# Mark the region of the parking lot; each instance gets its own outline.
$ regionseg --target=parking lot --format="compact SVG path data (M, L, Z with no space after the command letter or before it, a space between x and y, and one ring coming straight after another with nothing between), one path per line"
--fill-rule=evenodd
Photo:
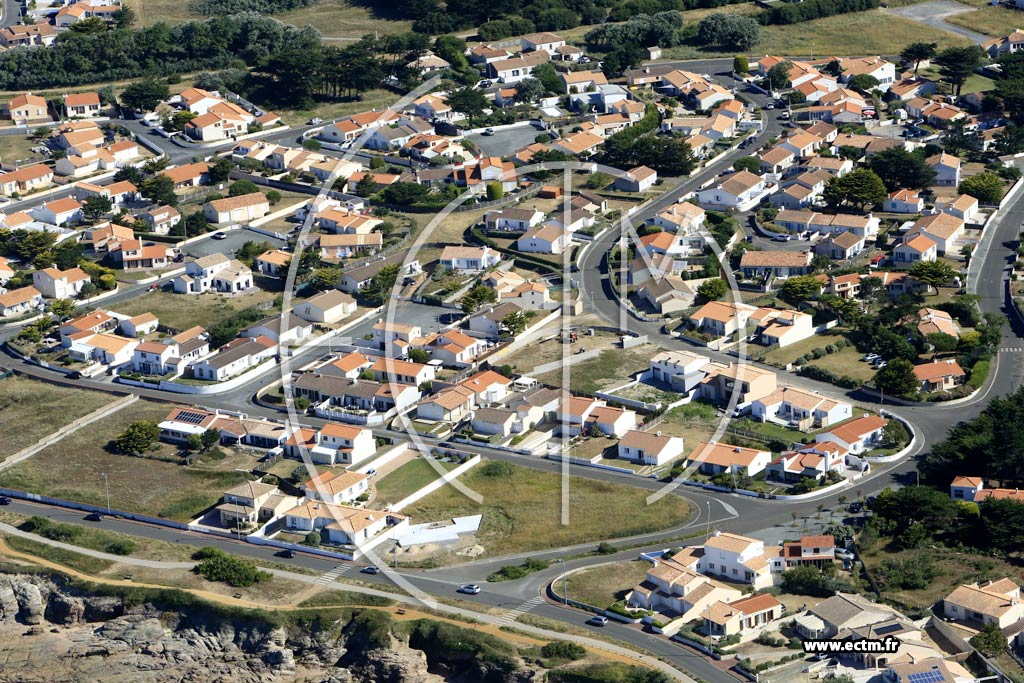
M516 151L533 143L541 131L531 126L518 127L494 131L494 135L486 136L480 133L466 137L487 156L507 156L512 154Z
M246 229L226 231L226 239L218 240L213 238L212 233L205 238L185 246L183 250L186 254L197 258L217 253L223 253L229 256L233 255L244 243L250 241L267 242L276 247L282 247L287 243L283 240L277 239Z

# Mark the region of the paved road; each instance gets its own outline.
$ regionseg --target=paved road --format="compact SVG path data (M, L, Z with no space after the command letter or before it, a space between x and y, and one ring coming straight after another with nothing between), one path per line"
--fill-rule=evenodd
M709 525L738 533L755 534L790 523L791 513L810 517L819 505L834 506L837 495L796 504L687 490L683 494L694 503L699 515L686 526L690 531ZM954 421L974 417L991 397L1015 389L1021 379L1000 369L1024 360L1024 354L1012 350L999 355L987 389L967 405L891 408L920 428L923 453ZM1011 256L1017 227L1024 220L1024 204L1015 203L997 226L978 279L983 311L1002 312L1002 267ZM735 679L710 664L707 660L664 640L618 624L608 628L609 635L668 657L709 682L724 683ZM607 274L600 270L601 257L617 238L609 233L590 249L579 269L588 308L618 325L620 311L609 297ZM401 574L420 588L437 595L449 595L460 582L479 582L501 565L519 558L496 558L438 571L403 571ZM101 523L116 531L190 544L210 543L229 549L231 552L269 561L271 549L114 519ZM511 609L533 598L560 571L560 565L533 575L525 580L485 586L485 590L470 600ZM866 496L894 484L908 484L914 480L915 462L910 458L859 483L857 490ZM646 207L635 223L672 203L683 194L724 168L743 153L738 150ZM255 415L277 415L277 412L249 403L252 385L231 394L201 400L210 407L241 408ZM657 491L661 484L653 481L590 468L575 468L572 475ZM507 460L545 471L560 472L562 464L485 448L474 448L490 459ZM17 501L11 508L27 514L44 514L58 520L82 524L82 514ZM581 623L586 615L554 605L541 604L532 613L575 624ZM727 73L731 60L705 60L680 66L703 73ZM671 530L647 535L635 541L656 549L688 529ZM337 563L321 558L299 554L290 562L325 572ZM566 562L566 568L637 555L637 549L597 559L590 557ZM54 374L33 366L11 362L20 372L53 380ZM551 560L577 553L579 549L559 549L530 554ZM626 325L629 329L654 335L660 331L630 318ZM823 394L837 391L798 377L787 378L787 382L821 388ZM174 401L163 392L132 390L145 397ZM1015 349L1020 342L1009 326L1004 346ZM769 120L763 138L779 133L778 121ZM408 315L426 315L431 321L437 309L415 313L409 308ZM118 297L138 294L127 287ZM871 403L862 396L851 396L860 403ZM324 422L314 418L303 418L314 425ZM663 343L685 346L682 342L664 340ZM110 385L96 384L96 388L110 390ZM403 321L414 319L402 312ZM375 582L386 578L364 577ZM93 386L89 381L72 382Z
M929 1L897 8L885 9L884 11L962 36L977 44L989 40L989 36L955 25L945 22L946 18L955 15L974 11L978 8L962 4L953 0L929 0ZM1013 28L1008 26L1008 32Z

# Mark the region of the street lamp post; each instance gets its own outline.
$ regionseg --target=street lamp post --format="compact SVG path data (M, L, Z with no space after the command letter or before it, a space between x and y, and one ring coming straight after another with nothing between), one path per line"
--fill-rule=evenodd
M562 571L563 593L563 602L566 606L568 604L567 583L567 577L565 569L565 560L560 557L559 562L561 563Z
M711 514L710 507L710 500L706 501L707 507L706 533L706 537L710 538L710 518Z
M106 500L107 514L110 515L111 511L109 489L108 477L107 473L104 472L100 474L104 481L105 488Z

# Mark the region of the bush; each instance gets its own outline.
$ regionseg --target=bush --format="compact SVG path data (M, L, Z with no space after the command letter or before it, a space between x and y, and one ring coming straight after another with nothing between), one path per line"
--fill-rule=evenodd
M583 658L586 654L586 649L579 644L565 641L553 641L543 646L541 652L544 657L551 658L575 660Z
M135 548L135 543L130 540L126 539L111 542L106 546L105 551L111 554L124 556L131 555Z
M513 466L509 463L502 461L491 461L483 465L480 471L483 476L490 477L509 477L513 475L514 471Z
M597 548L597 553L602 555L613 554L618 551L617 547L607 542L601 542Z
M247 587L270 579L272 575L268 572L259 569L254 562L232 556L216 548L210 547L203 547L193 557L200 560L194 571L210 581L224 582L234 587Z

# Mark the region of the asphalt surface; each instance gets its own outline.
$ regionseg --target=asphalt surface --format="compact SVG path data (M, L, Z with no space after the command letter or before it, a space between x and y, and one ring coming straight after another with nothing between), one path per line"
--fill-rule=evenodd
M687 534L709 527L752 535L789 524L793 513L800 517L812 517L820 506L836 507L838 494L796 504L684 489L670 495L684 495L694 506L697 515L683 527L648 534L632 539L613 539L613 544L642 546L612 555L565 560L565 569L618 559L633 559L642 549L658 549ZM489 559L438 570L401 570L402 577L432 595L456 597L455 589L462 583L476 582L485 588L478 596L457 595L464 602L514 609L543 592L545 585L561 573L562 563L518 581L487 585L485 578L502 565L519 562L524 556ZM1007 323L1003 346L990 372L989 384L972 400L952 406L884 406L914 424L920 443L914 455L923 453L956 422L975 416L991 398L1014 390L1022 383L1021 375L1008 369L1024 365L1018 334ZM1002 221L992 227L991 246L971 270L983 310L1004 313L1003 274L1011 260L1019 225L1024 221L1024 203L1017 201L1005 211ZM275 556L273 549L196 533L108 518L100 523L104 528L175 543L214 545L243 556L288 563L326 573L339 562L300 553L288 561ZM695 676L716 683L732 682L736 679L696 653L633 627L611 623L602 630L609 635L659 655ZM584 293L586 308L618 326L622 314L610 293L607 272L602 269L602 257L619 237L611 230L588 250L576 276ZM50 381L138 395L174 403L190 399L159 392L85 380L67 381L58 374L10 358L3 363L22 373ZM749 151L737 150L644 207L632 220L636 225L706 181ZM239 409L253 415L282 416L277 411L252 403L252 395L259 386L277 378L273 373L232 392L199 399L205 407ZM910 457L892 466L880 468L856 484L859 495L869 495L893 485L905 485L915 480L916 461ZM571 475L654 491L660 490L662 483L595 468L573 468ZM15 500L9 509L26 514L42 514L58 521L88 525L82 513ZM491 449L472 447L487 458L513 462L543 471L562 472L561 463ZM430 330L439 309L405 302L398 304L396 320L417 323ZM588 614L543 602L529 613L577 625L584 623ZM731 60L702 60L678 65L699 73L726 74L719 80L728 85ZM583 546L530 553L534 557L557 561L596 549L596 542ZM783 383L814 388L824 394L839 395L838 389L794 376L782 378ZM659 327L626 317L627 329L652 336L660 335ZM328 349L322 346L306 349L290 361L295 369ZM102 305L106 306L139 294L144 287L128 285ZM188 160L194 155L161 138L173 159ZM778 133L782 126L774 118L768 119L762 141ZM349 332L351 337L360 337L373 326L372 318ZM387 584L387 575L358 575L362 581ZM690 349L687 343L659 336L659 344ZM872 404L871 399L855 393L847 397L861 404ZM304 415L303 422L322 425L325 421ZM300 132L293 129L277 135L294 139ZM746 92L754 101L763 102L765 98ZM3 339L17 330L0 332ZM389 434L384 430L374 430L379 435ZM214 243L223 248L225 240Z
M953 0L931 0L921 3L902 7L885 9L884 11L962 36L977 44L984 42L991 37L956 25L945 22L947 17L974 11L979 8L962 4ZM1009 31L1013 27L1007 27Z
M253 241L270 243L274 248L280 248L287 244L286 240L274 238L267 235L246 229L224 231L225 239L217 239L213 238L214 233L210 233L202 239L186 245L183 249L184 253L196 258L218 253L223 253L231 256L247 242Z
M477 134L466 137L486 155L491 156L506 156L510 150L517 150L534 143L535 139L542 132L531 126L523 126L495 131L492 135Z

